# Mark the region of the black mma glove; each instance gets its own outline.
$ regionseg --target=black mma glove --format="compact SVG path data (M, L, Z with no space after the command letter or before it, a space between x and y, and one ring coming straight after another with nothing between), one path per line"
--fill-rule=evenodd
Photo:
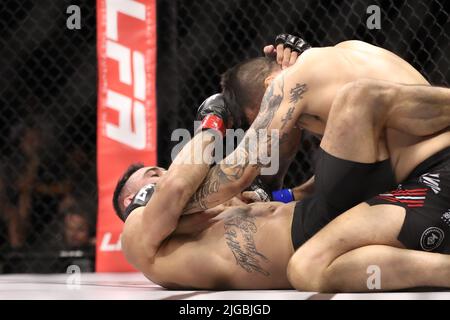
M284 48L289 48L293 51L297 52L299 55L311 48L312 48L310 44L301 38L293 35L287 34L280 34L276 37L275 41L276 45L283 44Z
M218 131L222 133L224 137L226 129L230 127L229 126L231 121L231 114L226 105L223 95L219 93L211 96L202 103L198 109L196 119L202 121L201 128L204 130L209 129L213 129Z

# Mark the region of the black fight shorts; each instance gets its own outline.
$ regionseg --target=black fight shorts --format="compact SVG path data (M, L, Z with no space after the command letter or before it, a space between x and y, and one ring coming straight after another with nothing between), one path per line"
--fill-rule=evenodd
M403 207L406 211L405 219L401 230L398 239L405 247L409 249L443 253L450 254L450 147L431 157L418 166L403 183L400 184L397 189L377 195L366 202L372 206L383 204L395 205Z
M316 233L340 214L382 192L390 189L396 186L395 176L389 159L385 161L369 164L360 163L337 158L329 154L323 150L319 148L316 164L315 187L315 191L314 195L297 203L294 212L291 233L294 249L299 247Z

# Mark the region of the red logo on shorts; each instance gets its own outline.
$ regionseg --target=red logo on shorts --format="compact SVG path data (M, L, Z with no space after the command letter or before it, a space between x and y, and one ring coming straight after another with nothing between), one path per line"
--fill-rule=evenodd
M401 203L405 204L410 208L423 207L428 189L426 188L420 188L422 189L399 190L392 191L391 193L380 194L377 198L387 201L395 203Z

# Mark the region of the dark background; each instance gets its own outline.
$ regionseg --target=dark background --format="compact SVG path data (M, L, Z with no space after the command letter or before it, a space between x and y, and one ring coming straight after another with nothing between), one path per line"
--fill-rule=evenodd
M92 270L94 257L92 241L95 236L96 204L96 99L97 85L95 0L1 0L0 5L0 183L0 273L23 272L64 272L67 265L78 264L85 270ZM450 41L449 2L445 0L419 1L307 0L158 0L158 77L157 86L158 108L158 156L160 165L169 166L171 147L176 143L170 142L171 131L177 128L191 128L197 106L208 96L219 90L219 76L228 68L244 59L262 55L262 46L272 42L278 33L287 32L301 35L315 46L324 46L351 39L363 40L389 49L410 62L435 85L449 86ZM318 140L306 135L303 140L303 147L290 171L285 185L292 186L302 182L312 174L311 159ZM80 5L82 14L82 30L66 29L67 7L73 4ZM367 30L367 6L378 4L382 11L382 30ZM67 240L68 216L78 215L75 225L84 230L85 242L75 243Z

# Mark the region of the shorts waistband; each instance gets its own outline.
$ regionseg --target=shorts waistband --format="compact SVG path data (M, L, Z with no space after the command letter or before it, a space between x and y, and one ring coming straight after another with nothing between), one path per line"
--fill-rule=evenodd
M408 180L416 178L428 172L444 163L448 162L450 165L450 147L448 147L438 152L427 159L425 160L414 169L411 173L406 180Z

